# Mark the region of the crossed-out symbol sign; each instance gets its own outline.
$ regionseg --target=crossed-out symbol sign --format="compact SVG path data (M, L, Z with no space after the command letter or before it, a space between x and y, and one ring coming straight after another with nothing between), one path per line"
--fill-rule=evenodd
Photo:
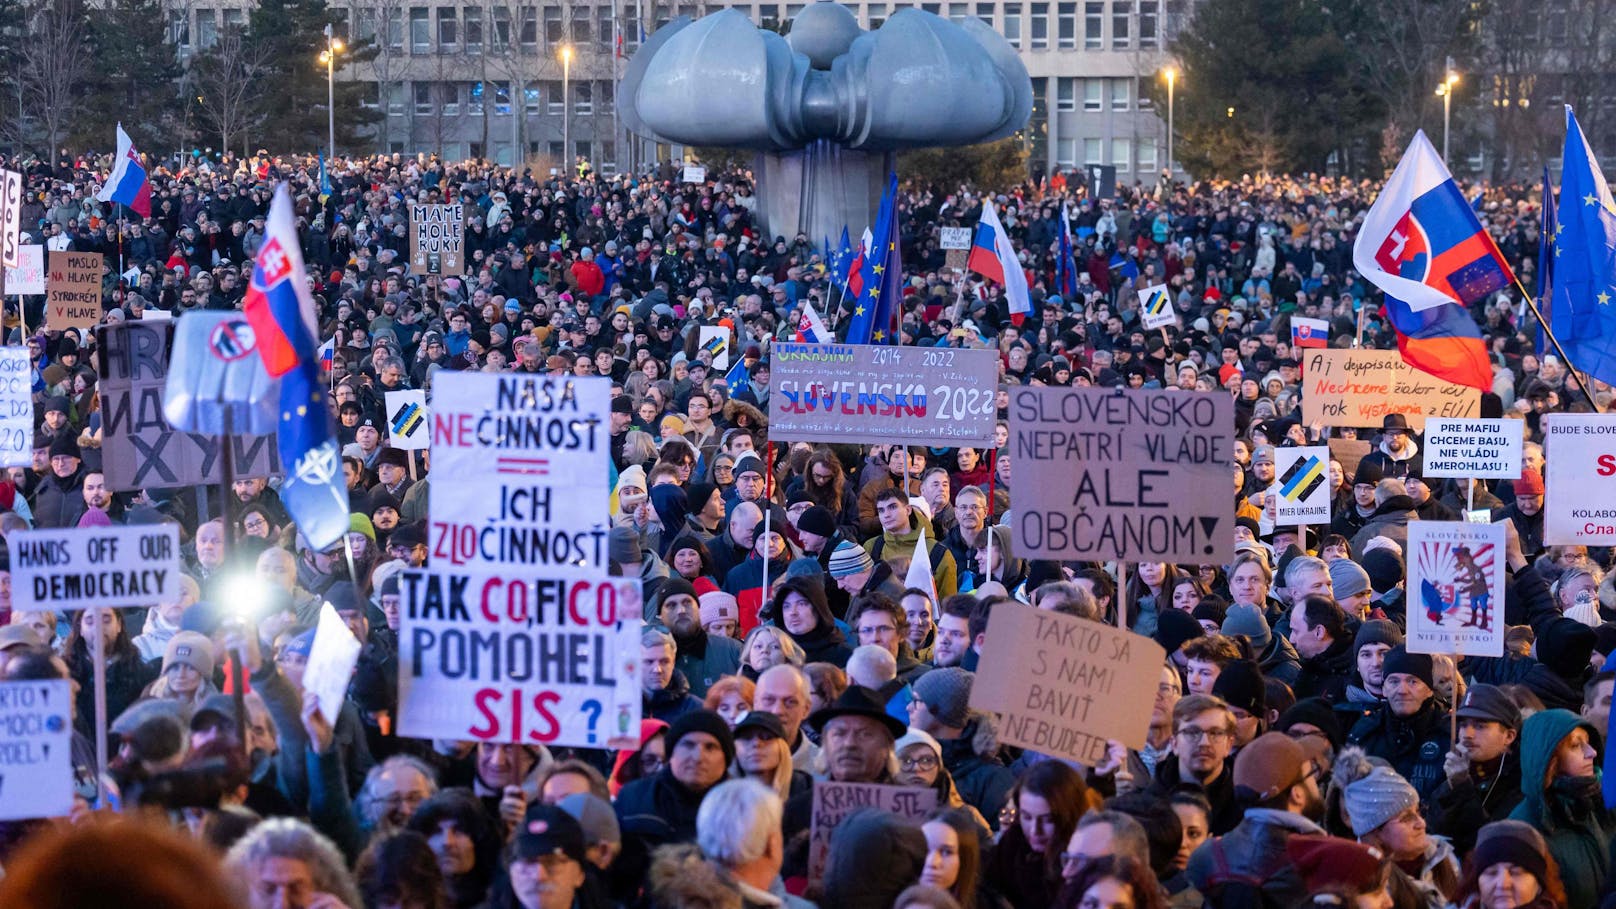
M252 353L255 346L255 338L251 327L245 320L224 322L215 327L209 339L209 349L220 360L230 362L240 359Z

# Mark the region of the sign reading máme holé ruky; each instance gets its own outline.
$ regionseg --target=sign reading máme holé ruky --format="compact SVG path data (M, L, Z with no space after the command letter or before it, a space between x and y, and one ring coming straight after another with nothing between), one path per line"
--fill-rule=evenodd
M401 576L403 614L400 632L400 735L423 738L607 747L622 741L637 742L640 715L639 624L642 612L638 579L611 578L607 553L609 483L605 465L610 445L609 382L602 378L528 377L461 372L441 374L435 385L431 417L430 570Z

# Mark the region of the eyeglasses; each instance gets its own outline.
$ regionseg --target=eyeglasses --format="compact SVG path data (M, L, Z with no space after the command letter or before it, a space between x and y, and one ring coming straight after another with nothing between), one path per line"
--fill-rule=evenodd
M927 753L914 757L907 757L900 759L900 767L905 770L932 770L937 768L939 763L935 755Z
M881 625L879 626L861 626L856 630L859 635L866 635L889 634L896 632L897 629L891 625Z
M1232 733L1228 730L1218 729L1203 729L1195 727L1185 727L1177 731L1177 736L1186 741L1192 742L1204 740L1210 742L1217 742L1231 737Z

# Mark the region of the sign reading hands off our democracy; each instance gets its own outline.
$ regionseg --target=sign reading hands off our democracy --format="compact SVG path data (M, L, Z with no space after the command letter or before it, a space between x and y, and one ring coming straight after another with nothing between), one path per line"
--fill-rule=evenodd
M1365 349L1309 349L1303 358L1302 389L1303 422L1328 426L1379 427L1384 416L1394 413L1404 414L1414 432L1422 431L1427 418L1474 418L1480 415L1480 392L1476 388L1450 383L1408 365L1397 351Z
M1140 560L1198 563L1231 561L1233 555L1232 476L1233 402L1227 394L1156 390L1020 387L1012 389L1009 411L1016 556L1035 559Z
M12 605L17 610L74 610L92 607L138 608L176 601L181 597L178 529L173 524L20 530L9 537L12 577Z
M991 613L980 665L999 667L998 671L978 673L971 689L970 707L1000 714L1000 740L1093 766L1105 760L1108 740L1118 740L1133 749L1145 745L1152 705L1166 651L1152 639L1096 622L1007 602Z
M771 350L771 406L768 437L775 441L825 441L879 443L909 442L957 446L986 446L994 442L998 377L997 352L983 349L921 348L873 345L776 343Z

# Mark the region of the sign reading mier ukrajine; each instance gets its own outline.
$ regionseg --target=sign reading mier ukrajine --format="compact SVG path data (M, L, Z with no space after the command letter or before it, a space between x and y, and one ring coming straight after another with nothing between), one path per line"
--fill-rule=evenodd
M1546 494L1544 509L1544 545L1606 546L1616 544L1616 414L1547 414L1541 423L1545 434Z
M400 735L424 738L601 747L637 741L641 699L638 667L641 596L638 579L610 578L607 545L609 484L603 466L610 447L609 382L604 378L530 377L462 372L438 376L430 419L434 481L429 494L431 570L401 574L403 616L400 632Z
M1416 521L1408 525L1407 574L1408 609L1407 648L1410 652L1467 656L1502 657L1504 645L1504 575L1506 531L1503 525L1460 522Z
M460 275L465 271L464 249L465 215L463 203L438 205L412 204L410 208L409 250L410 254L410 270L411 274Z
M29 356L25 347L2 347L0 351L0 467L27 466L31 465L31 455L33 428L33 408L31 400L31 380Z
M1331 457L1329 448L1323 445L1297 448L1280 448L1275 450L1276 492L1275 523L1287 526L1303 524L1317 525L1330 523L1331 491L1329 468Z
M912 442L954 446L986 446L994 443L998 368L996 351L866 345L776 343L771 350L772 390L769 436L774 441L889 443Z
M1165 657L1164 648L1149 638L1100 623L1009 602L991 613L981 663L1002 668L998 672L978 673L970 692L971 707L1000 714L1000 739L1044 753L1068 758L1093 766L1105 758L1108 740L1119 740L1132 749L1143 747L1148 731L1151 702Z
M179 537L174 524L121 526L16 531L10 537L13 609L75 610L90 607L151 607L180 598Z
M71 751L72 721L72 692L68 680L0 682L0 728L5 734L0 746L0 821L67 816L73 808L74 775Z
M1012 389L1009 410L1016 555L1023 558L1095 560L1119 559L1197 563L1226 563L1233 558L1230 470L1234 424L1233 401L1225 394L1176 391L1017 387Z
M1523 421L1518 419L1470 419L1432 418L1427 421L1423 439L1424 475L1432 477L1466 477L1478 479L1514 479L1520 477L1523 454Z

